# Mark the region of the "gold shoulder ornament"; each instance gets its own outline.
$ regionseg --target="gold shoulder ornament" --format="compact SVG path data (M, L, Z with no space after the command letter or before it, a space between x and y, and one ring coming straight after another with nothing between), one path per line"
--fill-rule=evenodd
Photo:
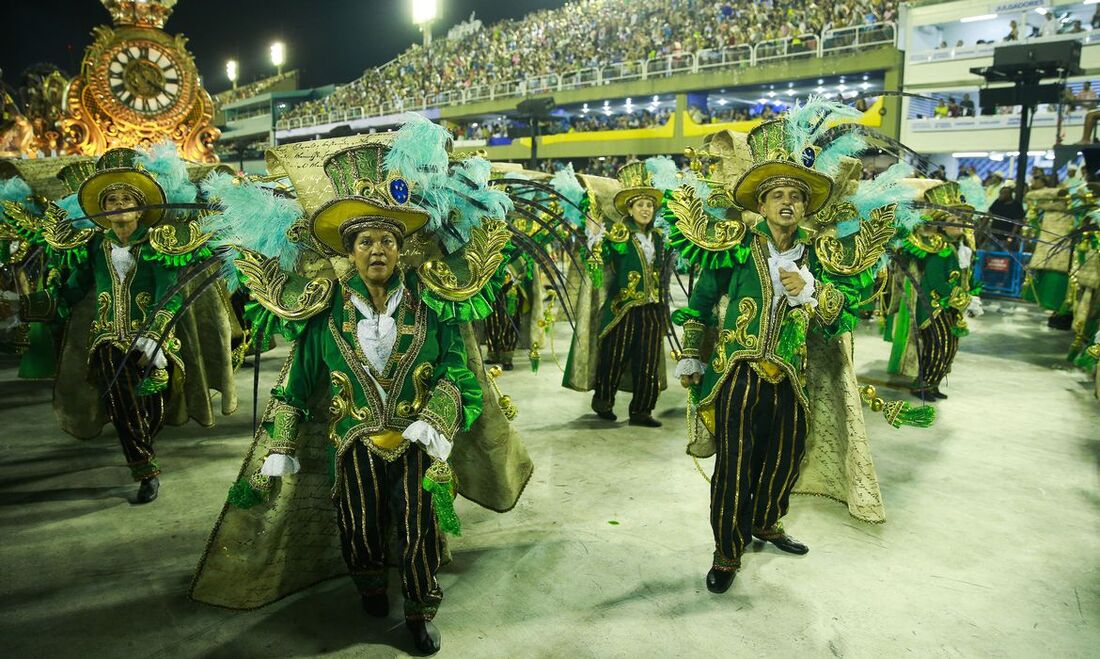
M702 201L696 194L694 188L688 185L683 185L672 193L668 206L676 218L675 226L686 238L696 245L708 251L723 251L731 249L741 243L747 231L745 223L738 220L726 220L711 222Z
M462 251L467 278L465 282L461 282L450 265L441 259L425 261L417 270L421 280L431 291L442 299L454 302L465 301L480 291L489 281L504 261L503 251L509 240L510 232L506 224L499 220L487 220L471 231L470 240Z
M157 251L161 253L175 256L189 253L200 247L213 235L201 230L198 222L191 220L185 226L164 225L155 227L149 230L149 237L150 245ZM181 240L180 234L186 229L186 238Z
M335 287L334 281L326 278L306 279L297 277L293 278L281 269L278 258L268 258L257 252L244 248L238 247L240 255L235 261L236 268L247 278L250 292L253 298L264 307L284 320L297 321L308 319L327 308Z
M862 222L859 232L855 234L854 245L850 250L845 248L844 244L834 236L823 233L816 238L814 243L817 256L824 267L831 272L845 276L855 275L875 265L884 253L887 244L895 234L894 220L895 221L896 203L871 210L869 219Z

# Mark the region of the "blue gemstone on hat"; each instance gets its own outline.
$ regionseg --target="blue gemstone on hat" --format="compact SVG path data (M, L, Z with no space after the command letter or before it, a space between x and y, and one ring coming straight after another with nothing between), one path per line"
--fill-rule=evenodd
M410 194L407 182L400 178L398 178L391 181L389 185L389 192L394 201L400 204L406 203L409 199Z
M816 155L812 147L806 147L802 152L802 164L806 167L811 169L816 159Z

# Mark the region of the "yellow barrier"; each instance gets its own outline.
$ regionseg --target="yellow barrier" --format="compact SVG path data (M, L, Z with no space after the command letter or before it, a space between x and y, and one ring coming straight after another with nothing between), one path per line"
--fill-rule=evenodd
M670 139L675 137L676 115L672 114L665 125L653 128L625 129L600 131L574 132L549 135L540 137L540 145L546 146L556 144L579 143L594 141L599 141L653 139ZM512 142L530 148L530 137L523 137Z
M741 121L701 124L696 123L688 112L683 112L684 127L683 125L683 137L699 137L723 130L746 133L763 121L759 119ZM880 96L863 114L861 118L855 123L865 126L878 127L882 126L882 115L879 110L884 106L884 97Z

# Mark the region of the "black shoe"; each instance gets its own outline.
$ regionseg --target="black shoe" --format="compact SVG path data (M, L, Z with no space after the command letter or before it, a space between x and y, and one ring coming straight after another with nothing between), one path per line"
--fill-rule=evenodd
M720 594L725 592L729 589L733 582L736 574L736 570L725 571L712 568L706 575L706 586L708 591L715 594Z
M799 542L788 535L785 534L774 538L762 538L755 536L760 540L771 543L782 551L798 555L803 555L807 554L809 550L807 546Z
M505 371L510 371L514 370L514 364L510 362L507 362L502 364L502 369Z
M369 595L362 595L361 600L362 606L366 613L373 617L380 618L384 618L388 616L389 612L389 601L386 592Z
M155 476L141 480L136 498L134 503L143 504L151 502L157 498L159 491L159 479Z
M910 389L910 393L915 397L923 402L933 402L939 399L930 389L921 389L916 388Z
M414 646L419 654L424 656L433 655L439 651L441 644L441 638L439 633L433 624L427 621L419 620L406 620L406 626L413 639Z
M632 426L638 426L654 428L662 427L662 423L648 414L644 415L635 415L631 414L629 419L628 424Z
M948 397L947 395L942 393L938 387L931 389L929 393L934 397L938 399L947 399Z

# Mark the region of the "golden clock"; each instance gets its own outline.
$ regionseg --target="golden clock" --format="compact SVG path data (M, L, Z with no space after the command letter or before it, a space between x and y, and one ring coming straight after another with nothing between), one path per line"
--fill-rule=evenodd
M93 31L94 41L86 51L79 76L72 81L66 94L66 116L60 120L68 152L84 155L98 155L111 148L146 146L166 140L176 142L184 158L200 162L216 162L212 144L220 134L213 124L213 102L199 82L198 73L183 36L166 34L161 28L175 4L175 0L101 0L112 16L114 27L99 26Z

